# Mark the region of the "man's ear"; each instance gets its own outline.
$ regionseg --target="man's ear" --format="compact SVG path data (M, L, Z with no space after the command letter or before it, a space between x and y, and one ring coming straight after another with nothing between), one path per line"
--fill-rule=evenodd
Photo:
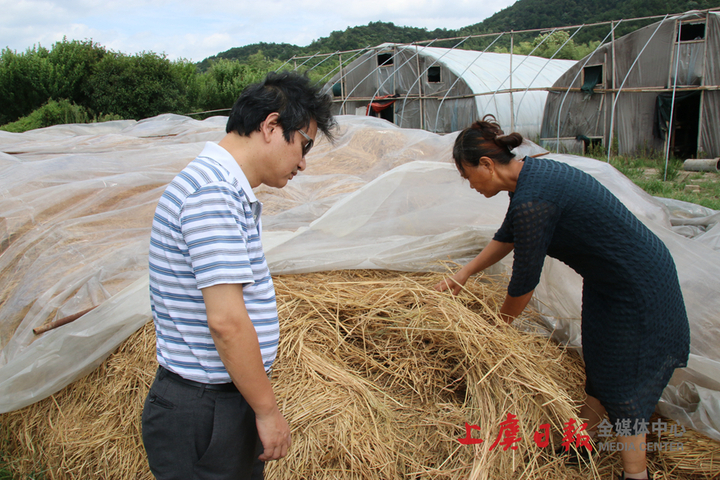
M264 138L266 142L270 142L270 138L273 133L275 129L280 128L279 121L279 112L274 112L269 114L266 118L260 125L260 131Z

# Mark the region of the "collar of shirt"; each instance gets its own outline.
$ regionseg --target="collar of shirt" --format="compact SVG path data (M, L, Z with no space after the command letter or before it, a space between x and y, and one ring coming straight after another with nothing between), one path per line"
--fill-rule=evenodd
M222 166L233 176L238 180L239 185L243 190L251 203L256 203L258 201L244 173L238 164L229 152L217 144L212 142L207 142L200 156L206 156L216 161Z

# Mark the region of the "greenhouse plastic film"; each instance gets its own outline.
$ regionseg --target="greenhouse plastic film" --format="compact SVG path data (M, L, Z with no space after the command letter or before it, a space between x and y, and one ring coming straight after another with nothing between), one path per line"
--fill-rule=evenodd
M1 135L0 226L3 247L0 263L3 286L0 310L0 411L11 411L45 398L94 368L136 329L151 319L147 286L147 253L153 209L167 182L200 152L206 140L220 141L224 134L224 118L213 118L201 122L172 114L137 122L118 122L94 125L53 127L24 134ZM450 157L455 134L439 135L420 130L401 129L376 118L342 116L334 146L321 138L307 159L308 167L282 191L259 186L255 192L264 205L263 241L272 274L360 268L377 268L409 271L447 269L446 261L465 263L487 244L504 218L509 198L504 192L488 200L471 189L458 173ZM604 162L568 155L546 155L585 170L604 184L668 245L676 263L691 322L692 356L690 366L677 372L659 407L665 414L718 439L717 411L720 394L720 327L717 285L720 274L720 252L709 244L673 232L673 219L681 218L682 205L670 208L642 191ZM533 302L541 309L557 340L578 348L581 279L564 264L548 258ZM74 322L38 336L31 333L34 327L97 305L94 310ZM519 148L521 154L541 154L545 151L529 142ZM489 273L508 273L512 260L511 255Z

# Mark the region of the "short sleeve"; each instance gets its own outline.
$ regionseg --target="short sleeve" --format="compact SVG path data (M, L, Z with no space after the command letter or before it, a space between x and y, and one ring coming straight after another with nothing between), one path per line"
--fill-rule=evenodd
M202 187L188 197L180 215L181 230L187 247L192 269L199 289L219 284L245 284L254 282L248 248L248 229L252 223L252 213L249 208L245 209L239 193L230 184L214 183Z
M516 206L513 210L511 218L509 228L513 232L514 252L512 276L508 288L508 295L515 297L521 296L533 290L539 282L545 257L552 239L560 214L560 210L558 206L550 202L544 201L527 201Z
M494 234L493 240L500 242L507 243L514 243L514 237L512 219L512 213L508 212L499 230Z

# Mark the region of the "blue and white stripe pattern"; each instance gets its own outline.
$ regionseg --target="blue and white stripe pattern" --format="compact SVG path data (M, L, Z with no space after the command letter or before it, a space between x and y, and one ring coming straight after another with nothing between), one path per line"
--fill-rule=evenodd
M188 379L204 383L223 383L231 381L216 349L209 330L203 297L200 289L220 284L243 284L243 295L246 308L256 330L266 371L269 371L276 356L279 338L279 327L274 287L261 244L260 205L240 167L226 150L216 144L208 142L201 154L176 176L160 199L153 222L149 255L151 304L157 336L157 357L160 365Z

